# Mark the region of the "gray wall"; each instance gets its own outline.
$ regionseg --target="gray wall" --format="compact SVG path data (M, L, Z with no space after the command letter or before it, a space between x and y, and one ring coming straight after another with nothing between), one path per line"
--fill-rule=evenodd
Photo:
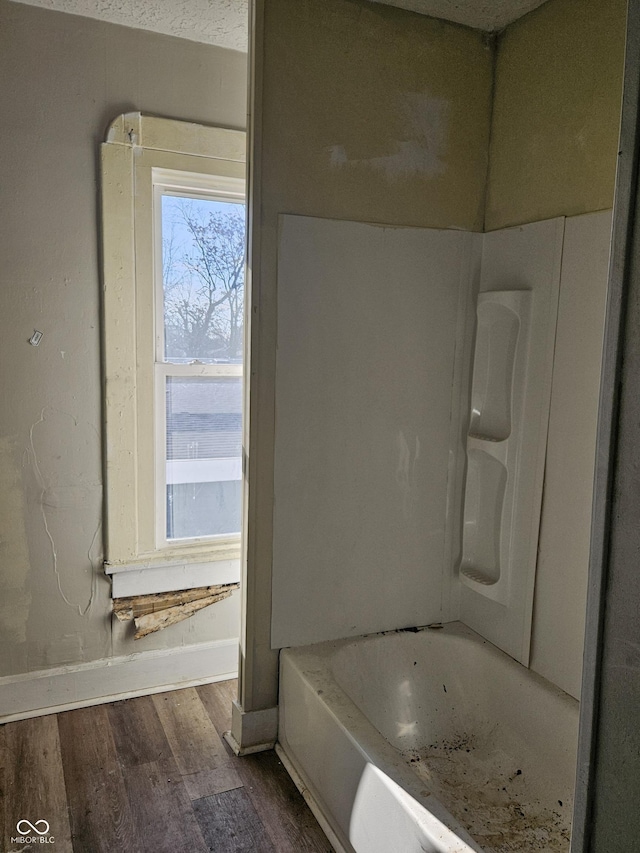
M576 851L594 853L636 853L640 846L640 627L639 611L640 591L638 509L640 505L640 408L637 396L640 376L640 233L638 228L640 140L640 1L630 0L622 127L617 180L613 246L600 412L598 462L593 522L589 606L587 614L587 637L581 725L581 767L578 777L576 819Z
M625 340L623 346L622 389L616 440L618 445L613 484L606 601L602 639L602 680L598 708L597 738L593 782L593 827L589 849L595 853L637 853L640 843L640 574L639 566L640 534L638 515L640 504L640 406L638 396L638 383L640 379L640 245L636 234L630 289L626 302Z
M3 120L0 141L0 338L2 373L0 427L0 676L135 651L129 632L111 629L108 583L102 572L102 502L99 233L98 228L98 145L111 118L129 109L243 130L246 116L246 58L244 54L0 0L0 114ZM176 627L135 644L135 650L232 636L238 605L236 596ZM38 349L26 343L35 327L45 333Z

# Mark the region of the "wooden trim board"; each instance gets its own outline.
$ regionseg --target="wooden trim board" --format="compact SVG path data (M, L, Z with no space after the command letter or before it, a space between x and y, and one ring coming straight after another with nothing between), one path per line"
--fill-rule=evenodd
M177 589L186 589L238 582L240 578L240 559L194 563L182 562L156 566L146 565L106 566L105 571L112 577L112 598L129 597L146 594L154 594L173 591Z

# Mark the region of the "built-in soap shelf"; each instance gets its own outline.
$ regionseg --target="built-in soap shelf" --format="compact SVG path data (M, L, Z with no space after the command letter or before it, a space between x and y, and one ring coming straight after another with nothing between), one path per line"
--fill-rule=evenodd
M512 561L512 539L518 488L524 395L526 391L531 300L531 292L522 290L487 291L478 296L476 338L474 356L469 431L466 444L467 460L463 522L463 540L460 576L463 583L477 592L501 604L507 604Z

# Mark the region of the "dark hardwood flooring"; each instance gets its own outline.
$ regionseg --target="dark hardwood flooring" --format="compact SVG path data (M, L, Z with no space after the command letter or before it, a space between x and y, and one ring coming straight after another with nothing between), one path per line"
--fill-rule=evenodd
M0 727L0 852L47 850L53 853L226 853L331 853L332 848L273 750L237 759L221 736L230 726L230 706L236 690L235 680L149 696L12 723ZM20 820L28 820L42 831L46 820L55 842L30 844L10 841Z

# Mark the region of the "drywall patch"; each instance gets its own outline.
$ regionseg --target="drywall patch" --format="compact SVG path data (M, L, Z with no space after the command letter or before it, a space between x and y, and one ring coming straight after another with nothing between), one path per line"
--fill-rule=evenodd
M393 141L393 152L387 155L365 159L352 159L343 145L333 145L328 148L329 164L332 168L355 167L362 167L382 172L389 182L412 176L421 175L431 178L439 177L447 171L445 161L448 137L450 104L446 99L432 96L427 93L408 93L402 97L399 108L399 124L407 129L407 139Z
M14 645L26 642L26 629L31 602L31 597L28 586L30 566L26 531L24 520L24 491L20 467L17 461L17 439L3 436L0 440L0 480L3 484L0 493L0 634L4 642Z

